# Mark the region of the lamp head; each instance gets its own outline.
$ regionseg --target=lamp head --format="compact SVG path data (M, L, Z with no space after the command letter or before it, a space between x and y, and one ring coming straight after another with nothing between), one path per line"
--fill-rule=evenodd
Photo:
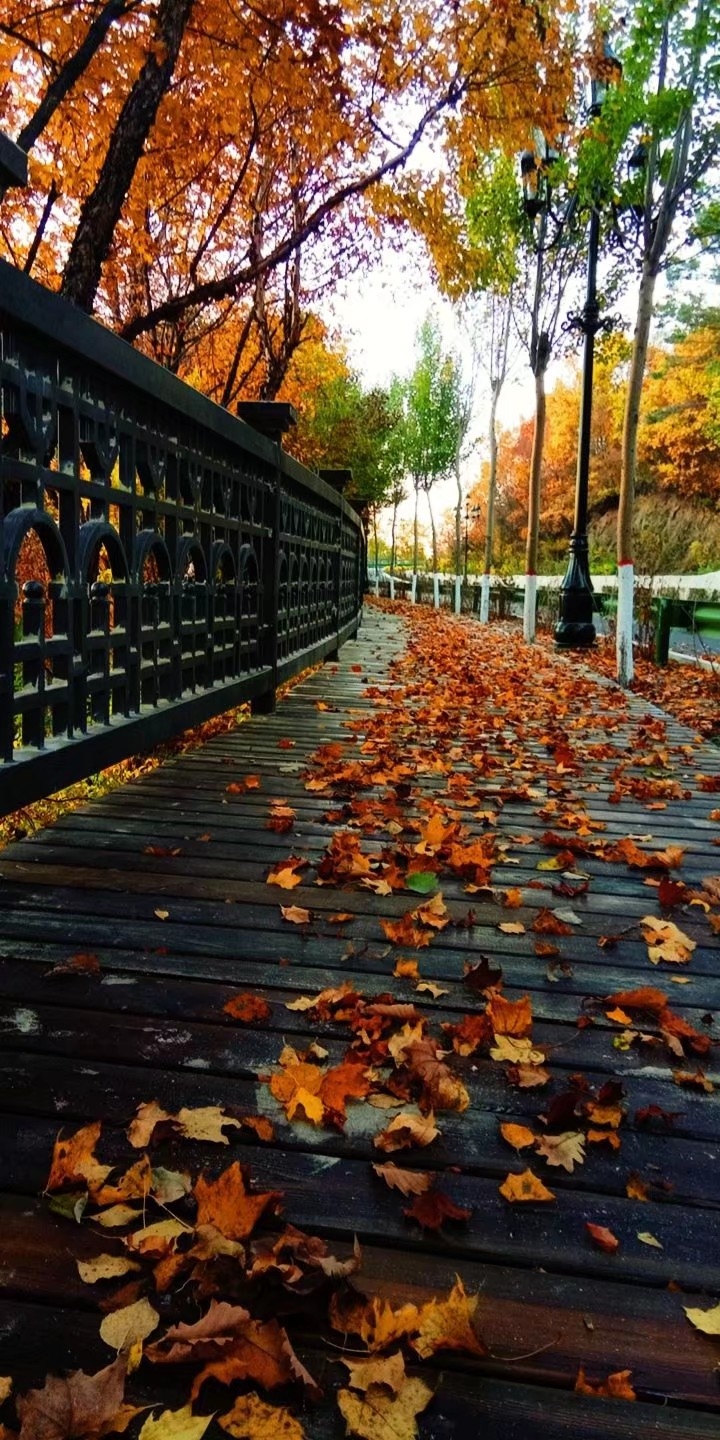
M593 59L590 77L590 86L589 109L592 117L596 117L600 114L610 86L619 83L622 77L622 64L613 51L606 32L602 38L603 42L601 55Z

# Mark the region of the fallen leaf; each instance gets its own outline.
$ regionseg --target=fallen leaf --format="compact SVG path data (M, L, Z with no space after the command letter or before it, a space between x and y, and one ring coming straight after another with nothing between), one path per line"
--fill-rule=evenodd
M648 946L648 955L653 965L664 961L674 963L688 963L697 944L672 922L651 916L647 916L639 921L640 930Z
M435 1000L441 996L449 993L448 989L439 985L434 982L425 980L416 984L415 989L417 993L430 993Z
M48 1376L42 1389L31 1390L15 1402L21 1424L20 1440L63 1440L67 1437L95 1437L110 1431L114 1419L122 1406L127 1365L125 1357L119 1356L112 1364L90 1376L78 1370L64 1378Z
M305 1440L305 1433L299 1421L285 1408L270 1405L254 1393L238 1396L231 1410L224 1415L217 1417L217 1423L237 1440Z
M154 910L154 915L159 919L163 921L168 920L170 912L167 910L158 908Z
M713 1093L715 1087L713 1082L699 1069L694 1072L682 1071L677 1070L673 1072L673 1079L676 1084L699 1089L706 1093Z
M517 935L525 933L526 928L524 924L520 922L501 922L497 924L497 929L506 934Z
M55 1141L50 1171L45 1187L46 1191L55 1190L83 1179L91 1192L101 1186L111 1172L112 1166L101 1164L93 1153L101 1134L102 1124L98 1121L82 1127L67 1138L60 1137Z
M620 1242L616 1236L607 1228L587 1221L585 1227L589 1236L595 1245L606 1253L610 1254L614 1254L619 1250Z
M427 1384L418 1378L413 1377L406 1380L399 1394L388 1393L387 1387L371 1385L362 1397L351 1390L340 1390L337 1395L337 1402L347 1426L347 1433L358 1437L362 1440L413 1440L417 1433L416 1417L426 1408L433 1396L433 1392Z
M418 1314L416 1326L417 1334L410 1337L411 1346L422 1359L427 1359L441 1349L459 1350L481 1357L487 1356L488 1350L477 1328L477 1313L480 1301L479 1294L468 1296L459 1277L445 1301L430 1301L423 1305Z
M637 1239L647 1246L653 1247L661 1250L664 1248L661 1242L649 1232L637 1232Z
M201 1440L212 1419L212 1415L194 1416L190 1404L177 1411L163 1411L158 1418L148 1417L139 1433L139 1440Z
M116 1310L105 1316L100 1327L100 1334L105 1343L118 1351L124 1350L139 1340L143 1340L156 1329L160 1318L158 1313L144 1296L134 1303Z
M92 953L79 953L72 956L67 960L56 965L46 972L43 978L48 978L68 976L74 976L79 974L96 975L100 973L100 964L97 956Z
M224 1005L222 1010L239 1023L265 1025L273 1015L271 1007L266 1000L259 996L247 993L241 993L231 997Z
M584 1151L585 1137L581 1132L564 1132L566 1133L546 1135L536 1141L536 1149L546 1160L549 1165L563 1167L568 1173L572 1173L576 1164L583 1164L585 1157Z
M423 1116L403 1112L391 1120L388 1126L374 1138L374 1145L386 1153L391 1153L400 1149L427 1146L441 1134L436 1126L433 1113Z
M500 1124L500 1133L505 1141L517 1150L522 1149L534 1144L537 1137L529 1128L511 1122Z
M529 1168L521 1174L510 1173L499 1189L501 1195L511 1203L547 1202L557 1198Z
M488 1001L487 1012L496 1040L498 1036L512 1036L521 1037L529 1035L532 1028L532 1008L530 998L526 995L517 1001L506 1000L500 993L492 993Z
M109 1279L113 1279L132 1271L137 1271L141 1268L136 1262L122 1254L101 1254L87 1261L76 1260L78 1272L84 1283L93 1284Z
M284 920L297 925L309 924L312 920L312 914L310 910L305 908L292 905L294 906L280 907L280 911Z
M398 956L393 971L393 975L398 978L419 979L418 961L415 959L405 959Z
M384 1385L397 1394L406 1380L405 1364L402 1352L398 1351L392 1355L381 1358L375 1358L352 1361L342 1358L340 1363L344 1364L349 1372L349 1383L354 1390L365 1391L372 1385Z
M384 1180L391 1189L397 1189L404 1195L419 1195L428 1190L433 1183L434 1177L431 1173L399 1168L392 1162L387 1162L383 1164L373 1164L372 1168L377 1175Z
M720 1302L713 1307L707 1310L691 1307L683 1307L690 1322L699 1330L706 1334L713 1336L720 1336Z
M500 1061L507 1061L519 1066L541 1066L546 1058L544 1052L534 1048L531 1039L527 1037L517 1037L505 1035L494 1035L494 1044L490 1051L491 1058Z
M631 1371L627 1370L611 1373L604 1382L590 1382L586 1380L584 1369L581 1365L576 1379L574 1388L577 1393L634 1401L638 1398L630 1382Z
M244 1171L237 1160L215 1180L208 1180L204 1175L200 1175L194 1187L194 1193L197 1204L197 1225L213 1225L229 1240L243 1241L249 1238L262 1215L268 1210L271 1214L277 1213L282 1197L280 1191L252 1192L246 1187Z
M417 1221L423 1229L438 1231L446 1219L459 1222L468 1220L472 1213L472 1208L459 1207L446 1193L432 1187L416 1197L411 1205L403 1210L405 1216Z

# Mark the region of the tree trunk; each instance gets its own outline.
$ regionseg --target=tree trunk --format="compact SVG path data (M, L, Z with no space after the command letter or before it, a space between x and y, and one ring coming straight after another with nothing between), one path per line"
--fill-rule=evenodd
M458 446L455 459L455 474L457 490L457 499L455 511L455 526L454 571L456 575L462 575L462 518L463 496L460 471L460 455Z
M73 54L67 59L49 86L31 118L17 137L16 143L23 150L28 153L45 128L63 100L86 69L103 42L113 23L123 15L129 7L126 0L108 0L102 10L89 27L84 39Z
M396 531L397 523L398 501L393 503L391 531L391 549L390 566L391 572L394 571L396 558Z
M494 541L494 527L498 450L496 424L496 416L500 385L494 385L492 390L489 429L489 462L485 545L481 600L480 619L481 623L487 623L489 619L489 591L492 566Z
M62 278L61 293L84 310L92 311L101 276L102 266L108 255L117 223L160 104L169 86L194 0L160 0L153 44L147 59L126 100L114 129L97 182L84 203Z
M432 541L432 567L434 575L438 570L438 558L437 537L435 521L431 501L429 488L426 492L431 527Z
M617 540L617 558L619 577L616 637L617 677L621 684L628 685L633 677L633 516L637 459L637 443L642 392L651 324L656 274L646 260L640 283L637 314L627 388L623 429Z
M413 574L417 576L418 568L419 535L418 524L419 491L420 485L419 479L414 478L415 501L414 510L413 543Z
M374 549L374 565L376 576L379 576L379 541L377 523L378 514L377 507L374 506L372 512L373 541Z
M545 365L539 361L535 372L535 388L536 406L529 483L524 612L524 639L532 644L535 637L535 627L541 477L546 418Z

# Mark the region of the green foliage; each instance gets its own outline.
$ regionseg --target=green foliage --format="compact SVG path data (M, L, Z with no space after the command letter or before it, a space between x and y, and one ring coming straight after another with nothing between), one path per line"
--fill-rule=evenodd
M418 337L418 359L410 376L397 392L403 407L403 458L405 471L412 477L415 488L429 489L435 481L448 476L453 468L461 438L462 402L460 367L455 356L443 349L442 339L436 321L429 317L421 327Z
M354 477L346 496L352 503L375 508L391 502L393 489L401 478L403 467L403 419L397 385L386 390L378 386L366 391L357 377L341 373L331 378L317 393L312 413L302 419L300 438L304 451L311 454L314 468L350 468Z

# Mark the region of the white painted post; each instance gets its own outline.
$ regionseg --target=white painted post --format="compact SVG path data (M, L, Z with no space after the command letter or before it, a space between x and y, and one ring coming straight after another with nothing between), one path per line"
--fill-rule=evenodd
M395 601L395 577L391 574L389 578L390 592L390 597L391 601Z
M377 598L380 592L380 586L379 573L377 570L375 576L374 589L374 593Z
M480 622L485 624L489 623L490 580L490 572L485 572L482 577L481 586L480 615L479 613Z
M633 608L634 586L634 567L630 560L618 565L618 602L616 622L616 639L617 679L623 685L627 685L632 681L634 673L633 650Z
M440 604L439 591L439 578L436 573L433 577L433 600L434 608L438 609Z
M454 614L461 614L462 592L462 578L456 575L454 585Z
M410 600L412 604L416 603L417 574L413 573L411 580Z
M536 611L537 575L526 573L525 578L523 631L525 642L534 643L536 631Z

